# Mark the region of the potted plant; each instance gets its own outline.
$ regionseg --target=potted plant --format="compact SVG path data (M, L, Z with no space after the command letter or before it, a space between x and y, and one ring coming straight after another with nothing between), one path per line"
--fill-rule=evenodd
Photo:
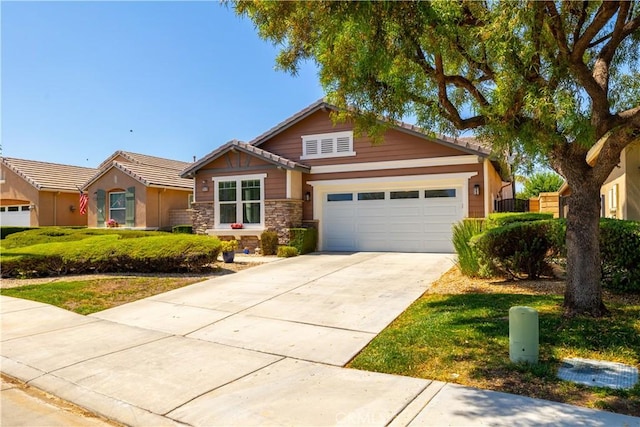
M107 227L109 228L113 228L118 227L118 222L113 219L109 219L106 223Z
M226 263L232 263L234 260L235 251L238 249L238 244L237 240L228 240L221 242L221 249L223 256L223 261Z

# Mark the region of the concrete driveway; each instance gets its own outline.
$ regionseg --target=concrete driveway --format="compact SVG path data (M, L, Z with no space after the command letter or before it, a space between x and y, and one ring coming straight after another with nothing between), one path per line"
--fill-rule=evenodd
M1 372L109 418L128 425L388 425L429 424L514 425L525 419L539 424L572 425L584 421L591 425L633 424L637 419L592 410L419 379L340 368L428 288L431 283L452 265L452 254L355 253L351 254L316 254L279 261L210 280L85 317L43 304L0 296L2 320Z

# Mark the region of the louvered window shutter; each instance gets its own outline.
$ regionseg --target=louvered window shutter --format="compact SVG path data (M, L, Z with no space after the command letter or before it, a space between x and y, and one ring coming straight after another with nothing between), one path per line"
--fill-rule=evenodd
M346 136L347 137L338 137L337 140L337 151L338 153L343 152L348 152L352 151L351 146L350 137Z
M96 217L97 223L97 227L105 227L105 218L106 194L105 190L98 189L96 193L97 199L97 219Z
M314 139L310 139L312 140L306 140L305 143L305 154L306 156L317 155L318 153L318 140Z
M127 227L135 227L135 187L129 187L126 191L125 198L126 202L125 205L126 209L125 216L125 223Z

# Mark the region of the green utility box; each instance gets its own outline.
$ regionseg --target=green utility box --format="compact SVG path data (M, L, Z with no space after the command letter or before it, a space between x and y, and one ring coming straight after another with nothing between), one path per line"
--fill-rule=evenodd
M538 362L539 346L539 329L538 312L533 308L521 306L515 306L510 308L509 313L509 350L510 360L515 363L522 362L526 362L534 364Z

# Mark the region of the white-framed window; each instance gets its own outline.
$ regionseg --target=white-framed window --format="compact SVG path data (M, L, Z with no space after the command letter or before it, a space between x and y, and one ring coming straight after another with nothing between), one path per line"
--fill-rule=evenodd
M323 134L309 135L302 135L302 154L301 159L329 158L334 157L353 156L356 154L353 150L353 131L343 131Z
M242 223L245 228L263 228L264 224L264 180L267 174L260 174L258 175L220 177L215 179L216 198L215 199L215 223L216 227L225 228L234 223Z
M126 220L126 196L125 192L110 192L109 195L109 218L115 221L119 224L125 224Z

